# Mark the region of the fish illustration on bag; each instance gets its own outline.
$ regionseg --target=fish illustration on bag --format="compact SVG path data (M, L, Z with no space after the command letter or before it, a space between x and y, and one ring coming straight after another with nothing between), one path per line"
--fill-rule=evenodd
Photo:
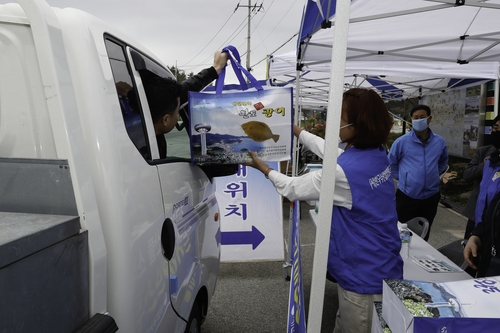
M258 121L250 121L241 125L242 128L247 135L249 137L253 140L257 142L262 142L269 139L273 139L275 143L278 141L280 136L272 133L271 129L266 123Z

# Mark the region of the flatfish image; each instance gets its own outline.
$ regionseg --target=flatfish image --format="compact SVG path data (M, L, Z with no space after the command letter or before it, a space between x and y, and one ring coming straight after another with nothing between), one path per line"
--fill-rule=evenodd
M241 125L242 128L247 135L249 137L253 140L257 142L262 142L272 138L276 142L278 141L280 136L276 134L273 134L270 128L266 123L258 121L250 121Z

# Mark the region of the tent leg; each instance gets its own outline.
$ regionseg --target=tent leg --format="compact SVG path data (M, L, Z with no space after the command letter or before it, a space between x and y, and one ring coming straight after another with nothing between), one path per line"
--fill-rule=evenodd
M292 233L293 227L293 213L294 203L290 202L289 224L288 237L287 242L285 245L285 260L283 264L283 266L284 272L283 272L285 280L290 281L292 264L292 257L293 253L291 251L292 237L293 237ZM300 205L299 208L300 210Z

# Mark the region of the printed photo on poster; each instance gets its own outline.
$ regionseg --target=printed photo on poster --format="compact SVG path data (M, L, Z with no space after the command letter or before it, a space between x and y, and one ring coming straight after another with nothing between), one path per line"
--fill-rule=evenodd
M248 150L255 152L258 157L265 161L282 161L291 159L292 145L292 125L293 121L292 100L292 90L287 88L279 88L260 91L217 94L190 92L190 120L191 152L193 162L199 164L231 164L244 163L250 161Z

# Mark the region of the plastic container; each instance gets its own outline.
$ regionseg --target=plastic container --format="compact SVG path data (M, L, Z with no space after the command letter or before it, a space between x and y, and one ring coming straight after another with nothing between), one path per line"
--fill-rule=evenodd
M411 232L408 228L407 224L401 224L400 232L400 236L402 244L402 245L400 253L403 259L408 259L409 257L409 252L411 240Z

